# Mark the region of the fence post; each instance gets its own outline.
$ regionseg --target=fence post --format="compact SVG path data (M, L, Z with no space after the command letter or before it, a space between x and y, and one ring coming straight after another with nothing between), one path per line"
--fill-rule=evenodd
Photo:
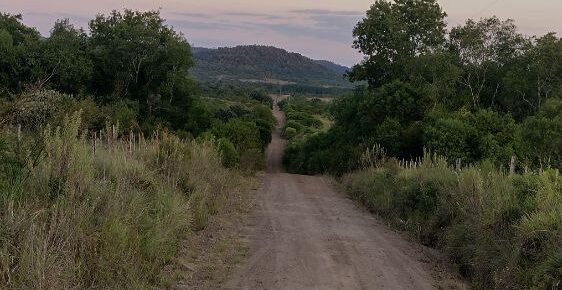
M95 130L93 133L93 151L94 155L96 153L97 139L97 133Z
M456 171L460 171L461 169L461 160L462 159L458 158L456 160Z
M510 175L511 175L515 174L516 162L516 156L513 155L511 158L510 165Z
M133 151L134 139L133 141L134 136L132 132L133 131L130 131L129 138L129 153L131 156Z

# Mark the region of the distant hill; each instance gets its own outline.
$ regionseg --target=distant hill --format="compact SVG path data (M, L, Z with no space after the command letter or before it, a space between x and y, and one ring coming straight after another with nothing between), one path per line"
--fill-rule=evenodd
M233 81L247 83L257 83L277 85L297 85L314 86L326 88L351 88L352 84L343 76L347 68L328 61L320 61L314 60L297 53L292 53L277 47L252 45L248 46L229 47L214 49L194 47L193 52L195 63L192 73L196 79L204 82L215 81Z
M349 71L351 69L348 67L344 66L334 63L330 61L324 60L315 60L315 62L337 73L341 75L343 75Z

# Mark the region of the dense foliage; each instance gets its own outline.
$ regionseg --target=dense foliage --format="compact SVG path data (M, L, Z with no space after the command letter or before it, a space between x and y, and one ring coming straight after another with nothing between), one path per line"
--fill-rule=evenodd
M280 108L285 114L285 121L283 129L284 137L291 141L302 140L307 136L315 133L323 129L324 125L321 119L322 115L326 113L326 105L320 99L316 98L309 100L307 98L300 96L292 96L285 99L278 104Z
M0 15L0 44L2 49L0 75L0 106L3 123L19 125L25 130L38 131L49 122L53 125L59 125L65 114L78 110L84 111L82 128L92 131L104 130L106 123L118 124L121 132L140 132L149 135L156 131L166 129L175 131L181 137L194 138L208 132L227 139L220 141L224 149L226 141L233 143L239 156L230 158L227 164L238 167L239 160L252 169L259 168L263 162L263 149L269 141L273 119L267 107L272 107L271 98L263 91L236 87L224 93L216 89L200 90L188 74L193 64L191 49L186 39L166 24L157 11L142 12L127 10L123 12L114 11L108 15L99 15L89 23L89 33L75 27L66 20L56 21L49 37L43 38L37 31L22 24L21 17L5 14ZM236 104L223 103L221 108L200 95L232 99ZM234 132L239 130L245 132L244 143L236 141L242 137ZM238 106L242 111L232 112L232 106Z
M286 156L289 169L296 172L327 172L342 174L358 166L361 153L375 144L381 144L390 155L404 159L416 158L422 155L424 148L444 156L452 163L459 160L463 165L489 159L497 165L507 166L513 155L517 157L519 169L543 167L562 167L560 156L562 135L561 111L562 93L562 40L552 33L539 37L527 37L519 33L512 20L502 21L495 17L469 21L447 32L444 20L445 14L435 0L401 0L392 2L381 0L374 4L354 30L355 46L365 56L364 61L354 67L350 74L351 80L368 82L368 86L357 88L354 93L337 99L332 107L334 126L327 133L315 136L297 146L293 146Z
M35 29L24 26L21 22L21 17L4 14L0 15L0 35L3 50L0 86L1 97L15 98L23 91L43 88L54 89L64 93L72 94L79 98L83 95L91 95L100 105L125 101L129 108L137 111L139 122L134 129L141 128L146 131L150 131L155 127L170 127L177 130L195 131L205 129L197 127L196 114L189 114L197 106L193 96L193 82L188 77L188 70L193 65L189 45L183 36L177 33L164 23L158 12L139 12L126 10L122 12L113 11L110 15L99 15L89 23L89 35L81 29L77 29L66 20L56 22L49 37L43 39Z
M246 169L260 169L265 167L264 150L271 140L271 136L275 121L271 113L270 105L271 99L267 99L266 104L254 102L238 103L228 103L228 101L217 99L208 100L210 109L214 114L211 128L209 132L214 136L227 140L232 145L232 149L226 149L224 157L232 160L225 159L225 164L240 165ZM238 160L238 162L231 163L234 160Z

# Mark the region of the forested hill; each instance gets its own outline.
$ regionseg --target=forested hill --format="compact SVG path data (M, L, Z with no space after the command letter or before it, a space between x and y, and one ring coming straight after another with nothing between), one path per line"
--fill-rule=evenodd
M327 68L336 72L341 75L345 74L346 73L350 70L350 68L345 66L334 63L330 61L324 60L315 60L316 63L321 65Z
M214 81L218 80L285 85L293 84L326 87L338 87L351 88L352 85L343 75L347 68L328 61L316 61L297 53L292 53L277 47L252 45L248 46L227 47L215 49L201 48L193 48L193 56L196 64L191 73L200 81Z

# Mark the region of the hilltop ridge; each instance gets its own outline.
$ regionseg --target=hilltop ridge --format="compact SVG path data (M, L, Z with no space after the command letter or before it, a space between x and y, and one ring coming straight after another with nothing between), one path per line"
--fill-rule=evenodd
M223 47L215 49L196 47L192 48L195 64L192 73L199 81L207 82L218 81L229 81L286 85L294 84L327 87L351 88L352 84L343 75L349 68L324 60L314 60L300 54L271 46L251 45L231 47Z

